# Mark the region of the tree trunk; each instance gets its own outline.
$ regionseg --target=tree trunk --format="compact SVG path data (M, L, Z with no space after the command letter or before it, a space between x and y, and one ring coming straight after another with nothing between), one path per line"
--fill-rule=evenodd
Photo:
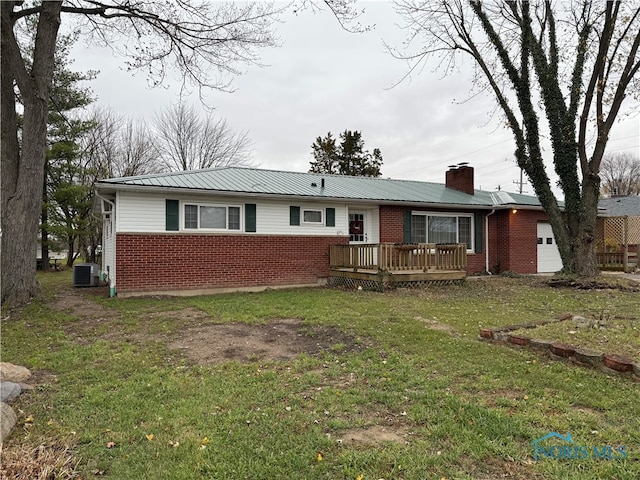
M39 292L39 286L35 275L36 269L35 253L40 217L42 210L42 196L46 143L46 131L49 94L53 71L55 48L60 21L61 2L43 2L37 30L32 69L28 73L13 33L12 2L2 2L1 18L2 22L1 74L2 112L2 196L1 205L2 222L1 257L2 303L25 303ZM14 87L14 81L23 96L24 116L22 134L22 149L18 142Z
M574 262L572 272L582 277L594 277L598 275L599 271L597 264L597 257L595 248L597 213L597 208L599 196L600 179L597 175L590 173L584 177L582 184L582 208L580 213L578 237L576 243L576 253L573 257Z
M41 226L41 260L42 264L41 267L43 271L49 271L49 249L48 226L48 197L46 184L47 182L47 168L45 163L45 176L43 182L43 198L42 203Z

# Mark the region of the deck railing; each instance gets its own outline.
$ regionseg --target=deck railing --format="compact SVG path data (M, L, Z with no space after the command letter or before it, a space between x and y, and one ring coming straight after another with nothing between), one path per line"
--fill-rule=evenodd
M352 269L353 271L364 270L392 271L407 270L417 271L444 270L466 270L467 262L467 252L465 244L435 244L431 243L403 244L381 243L383 244L374 244L334 245L330 247L330 268Z

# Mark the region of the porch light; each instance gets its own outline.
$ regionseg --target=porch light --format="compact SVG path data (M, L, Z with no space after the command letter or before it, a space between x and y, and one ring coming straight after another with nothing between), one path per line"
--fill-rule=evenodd
M512 213L515 214L517 213L517 209L513 208L515 209L512 209Z

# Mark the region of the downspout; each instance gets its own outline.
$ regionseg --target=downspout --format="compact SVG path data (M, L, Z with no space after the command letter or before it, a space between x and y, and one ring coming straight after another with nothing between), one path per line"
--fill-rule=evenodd
M104 223L104 218L108 215L112 215L111 219L112 226L114 231L115 229L115 211L116 207L114 202L102 196L96 191L96 196L103 201L111 205L112 209L111 211L105 211L104 207L104 203L101 203L101 212L103 216L103 225ZM109 297L115 297L115 282L114 275L109 272L109 268L107 265L107 273L109 280ZM112 232L112 239L110 247L111 251L111 257L113 262L114 270L115 272L115 260L116 262L115 253L116 255L115 244L116 239L115 236L115 231Z
M485 272L490 275L492 275L489 269L489 243L490 245L489 238L489 224L488 217L494 214L496 210L497 209L493 208L490 213L485 216L485 228L487 243L486 241L485 258Z

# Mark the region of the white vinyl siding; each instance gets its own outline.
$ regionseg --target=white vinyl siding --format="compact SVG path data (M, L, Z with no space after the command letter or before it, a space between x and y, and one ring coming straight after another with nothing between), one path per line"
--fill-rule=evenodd
M104 217L103 222L102 258L102 272L107 273L108 271L112 283L115 283L115 274L114 241L114 234L115 226L113 220L113 214Z
M348 230L347 211L346 205L342 204L296 202L295 200L290 202L268 201L257 203L257 233L277 235L326 236L347 235ZM335 208L335 226L327 227L324 222L325 208ZM300 207L300 225L290 225L290 206ZM305 212L319 211L322 223L311 223L305 220Z
M116 199L117 211L116 219L118 232L156 232L165 231L166 225L166 205L165 200L168 196L123 192L119 192Z
M214 230L203 230L185 229L184 206L189 204L196 205L232 206L237 205L241 206L238 219L241 230L226 230L221 232L232 234L243 233L245 203L256 204L256 232L246 234L253 235L348 236L348 207L344 204L317 202L298 202L292 199L286 200L263 200L252 197L206 195L179 195L174 192L147 194L131 192L119 192L117 199L117 232L166 232L166 198L180 201L180 232L187 233L218 233ZM301 222L299 226L290 226L290 206L300 206L301 215L305 210L321 212L323 224ZM371 242L375 242L379 236L378 231L378 209L370 209ZM328 227L324 224L326 208L335 208L335 227Z

